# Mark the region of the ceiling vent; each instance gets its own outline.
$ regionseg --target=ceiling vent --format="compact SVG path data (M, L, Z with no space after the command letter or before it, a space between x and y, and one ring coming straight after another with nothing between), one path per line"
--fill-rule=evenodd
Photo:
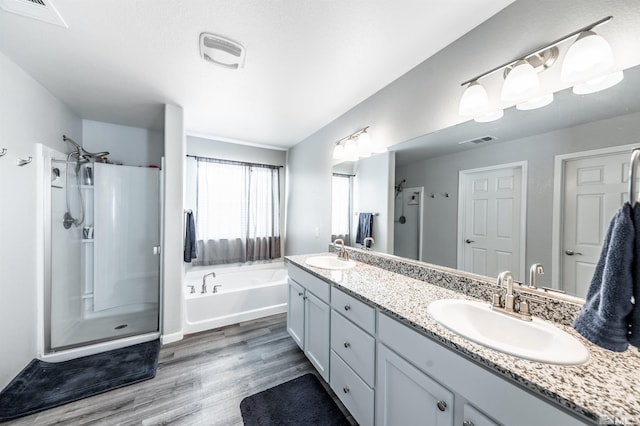
M210 62L227 68L236 69L243 68L244 65L245 51L244 47L238 43L220 36L208 33L202 33L200 36L200 54L203 59Z
M67 24L53 5L50 0L0 0L0 8L6 11L39 20L45 22L68 28Z
M458 143L459 145L468 144L480 144L495 140L498 138L491 136L483 136L485 137L481 137L469 140L463 141Z

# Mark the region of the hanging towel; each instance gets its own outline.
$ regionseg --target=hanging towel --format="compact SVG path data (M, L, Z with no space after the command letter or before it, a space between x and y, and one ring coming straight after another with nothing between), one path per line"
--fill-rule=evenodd
M369 237L373 237L372 233L373 221L373 213L360 213L359 218L356 237L356 244L364 244L365 238ZM370 242L367 243L370 244Z
M635 229L635 238L633 276L633 290L634 304L632 312L629 319L629 326L630 324L628 339L630 344L640 349L640 206L636 203L633 209L633 214Z
M196 231L194 217L192 211L188 211L186 216L184 248L184 262L191 262L192 260L197 258Z
M615 215L610 224L605 238L601 254L598 262L582 309L574 321L573 326L580 334L592 342L606 349L618 352L626 350L628 346L628 329L629 317L633 308L631 301L633 290L633 277L635 232L631 206L627 201Z

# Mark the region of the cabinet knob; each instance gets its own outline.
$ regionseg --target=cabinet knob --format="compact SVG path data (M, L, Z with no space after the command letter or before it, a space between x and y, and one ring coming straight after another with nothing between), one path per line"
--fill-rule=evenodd
M442 401L438 401L437 404L437 408L441 411L445 411L447 407L447 406L446 402Z
M307 300L308 298L309 297L305 296L304 295L303 300Z
M344 343L344 347L347 348L349 348L351 346L350 343L345 341Z
M343 388L343 392L346 394L350 392L349 388L346 386L344 387Z
M304 293L300 292L299 291L298 296L303 296L303 294Z
M349 311L351 309L350 305L345 305L344 308L345 311Z
M475 426L473 422L469 420L464 420L463 422L463 426Z

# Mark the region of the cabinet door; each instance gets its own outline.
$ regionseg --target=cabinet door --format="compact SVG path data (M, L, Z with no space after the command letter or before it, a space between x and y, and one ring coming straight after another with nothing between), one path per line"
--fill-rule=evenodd
M463 426L499 426L486 416L477 410L472 406L468 404L464 404L464 408L463 412L464 414Z
M329 350L330 342L329 338L330 316L330 309L328 305L308 291L305 294L305 307L304 328L305 332L304 341L304 352L307 357L316 368L325 381L329 382Z
M289 292L288 305L287 326L287 330L299 347L304 350L304 321L305 317L304 312L304 288L293 281L289 279Z
M415 425L452 426L454 413L453 406L454 397L452 393L383 345L379 344L378 349L376 398L376 424L388 426L407 425Z

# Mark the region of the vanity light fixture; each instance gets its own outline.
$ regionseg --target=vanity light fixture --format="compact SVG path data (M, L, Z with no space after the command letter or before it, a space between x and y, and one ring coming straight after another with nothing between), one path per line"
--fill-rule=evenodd
M333 158L337 160L356 161L360 158L370 157L373 153L381 153L386 151L386 148L380 146L374 142L368 132L369 126L367 126L346 137L343 138L336 142L333 153Z
M619 83L623 78L623 71L613 72L614 60L610 46L604 38L592 31L597 27L612 20L613 16L608 16L561 38L547 45L537 49L462 83L461 86L466 87L460 100L459 111L460 116L473 117L475 121L482 122L492 121L502 117L502 109L491 111L489 97L479 80L502 70L505 79L501 92L501 101L508 104L515 103L518 110L530 110L545 106L553 102L553 93L541 92L538 74L553 65L559 57L558 46L573 37L578 36L576 40L566 53L561 70L561 80L575 84L572 91L576 94L586 94L605 89Z

